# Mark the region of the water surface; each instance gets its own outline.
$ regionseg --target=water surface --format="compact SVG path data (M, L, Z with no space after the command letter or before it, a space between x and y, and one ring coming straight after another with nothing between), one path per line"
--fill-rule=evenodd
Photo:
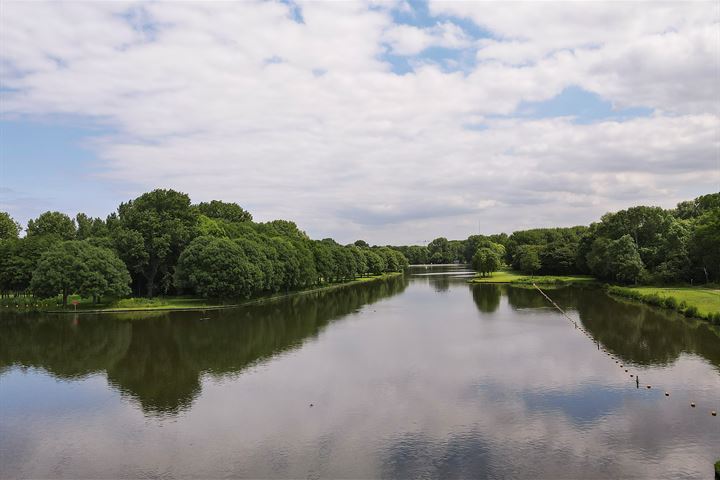
M420 268L403 277L232 310L121 315L31 316L3 315L0 319L0 477L106 478L110 477L397 478L437 477L544 478L712 478L712 465L720 456L720 420L708 412L720 409L720 336L705 323L690 321L659 310L610 298L597 289L565 288L547 291L579 323L577 329L533 289L493 285L470 286L463 267ZM638 388L631 373L654 388Z

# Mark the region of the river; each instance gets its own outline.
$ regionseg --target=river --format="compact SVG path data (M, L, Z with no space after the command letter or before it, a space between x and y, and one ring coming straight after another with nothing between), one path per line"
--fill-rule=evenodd
M0 477L105 478L133 477L376 478L712 478L712 464L720 458L720 418L709 413L720 408L720 336L704 322L689 321L674 314L609 297L597 288L562 287L546 291L577 323L577 328L533 289L500 285L468 285L468 272L461 266L413 268L404 276L223 311L100 315L0 315Z

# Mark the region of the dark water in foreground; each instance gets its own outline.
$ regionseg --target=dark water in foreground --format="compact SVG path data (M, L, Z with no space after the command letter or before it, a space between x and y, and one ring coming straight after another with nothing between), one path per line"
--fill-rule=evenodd
M720 337L707 326L640 305L617 301L594 289L565 288L548 291L605 348L627 365L622 369L533 290L500 286L469 286L457 268L413 269L414 275L235 310L151 315L0 317L0 477L171 477L494 478L712 478L712 465L720 456L720 419L708 412L720 409ZM652 383L653 389L637 388L629 373L639 374L642 384Z

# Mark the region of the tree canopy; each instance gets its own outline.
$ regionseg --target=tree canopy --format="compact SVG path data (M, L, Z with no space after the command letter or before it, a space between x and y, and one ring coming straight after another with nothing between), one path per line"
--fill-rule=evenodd
M30 290L36 295L42 297L51 297L61 293L63 305L67 305L67 298L70 293L77 293L86 296L91 296L96 300L104 296L123 296L129 294L130 276L123 262L109 249L94 246L85 241L70 240L56 244L42 255L37 266L32 275Z

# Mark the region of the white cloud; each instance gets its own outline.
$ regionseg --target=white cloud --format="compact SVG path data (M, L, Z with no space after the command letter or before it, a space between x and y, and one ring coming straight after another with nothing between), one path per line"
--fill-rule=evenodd
M2 115L39 116L56 113L89 116L112 126L118 133L99 140L96 148L107 177L137 184L137 192L162 185L187 191L197 201L215 198L239 202L261 219L292 218L316 237L332 235L345 242L361 236L373 242L413 242L438 236L464 237L481 227L487 232L542 225L586 223L608 210L640 203L660 203L666 206L692 195L719 189L719 121L717 8L703 4L623 9L553 4L543 9L542 23L534 6L510 10L501 4L431 4L432 11L467 17L497 35L496 39L473 41L449 18L429 28L394 24L387 8L349 2L299 3L302 22L295 20L289 5L278 3L160 3L130 4L90 3L4 3L0 15L2 85L18 92L4 94ZM519 102L550 99L572 84L596 92L619 106L642 105L657 110L650 118L578 126L569 119L523 120L496 116L512 114ZM421 63L410 73L398 76L382 58L389 43L396 54L412 55L432 46L477 49L481 62L469 72L449 72L430 62ZM468 130L467 125L485 125L485 130Z
M451 22L443 22L431 28L422 28L404 24L393 25L385 32L384 39L388 42L392 49L393 53L400 55L415 55L420 53L427 48L435 46L456 49L468 47L472 44L471 40L459 26Z

